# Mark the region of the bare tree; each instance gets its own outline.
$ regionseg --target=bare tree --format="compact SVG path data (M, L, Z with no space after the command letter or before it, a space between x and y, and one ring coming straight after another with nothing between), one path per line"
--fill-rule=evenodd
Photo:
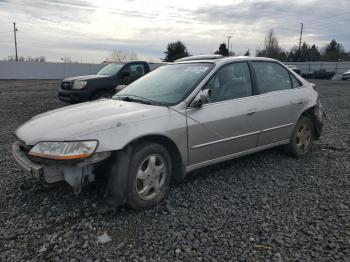
M46 57L44 56L38 56L40 57L36 57L35 60L37 62L46 62Z
M46 62L46 58L45 56L33 57L30 56L26 57L20 56L19 58L18 56L18 61L25 62ZM15 56L8 56L7 61L16 61Z
M64 57L60 59L62 60L61 61L65 63L73 63L73 60L69 57Z
M127 50L125 50L117 49L113 51L110 56L106 58L107 61L114 62L126 62L134 60L137 60L138 58L137 54Z
M277 38L274 33L274 29L270 29L265 37L264 44L264 48L261 50L257 50L257 56L263 56L272 58L279 59L280 55L283 51L279 46L279 43Z

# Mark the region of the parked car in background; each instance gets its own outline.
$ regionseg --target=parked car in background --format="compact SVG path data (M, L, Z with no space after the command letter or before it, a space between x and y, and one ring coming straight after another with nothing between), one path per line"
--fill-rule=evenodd
M303 77L307 79L333 79L331 78L335 75L335 71L326 71L326 69L321 69L317 70L311 71L310 72L302 74Z
M132 61L134 62L122 63L112 63L105 66L95 75L80 76L67 78L62 81L58 94L59 100L69 103L75 103L93 100L103 97L111 97L116 91L120 91L124 87L151 71L149 64L144 61Z
M299 75L300 75L301 71L297 66L293 65L287 65L288 68L292 70Z
M346 80L350 79L350 69L346 71L347 72L342 73L342 80Z
M170 180L182 180L186 173L199 168L273 147L283 145L290 154L296 157L303 157L311 151L313 142L321 136L323 112L319 97L313 85L276 60L258 57L239 57L219 58L211 56L203 57L199 61L195 58L173 63L159 68L130 84L110 99L105 99L58 109L35 117L17 129L16 134L18 141L13 144L13 154L18 163L34 176L46 183L65 181L78 192L84 184L92 181L101 174L108 174L106 207L114 207L125 204L134 209L145 209L151 207L164 198L169 188Z

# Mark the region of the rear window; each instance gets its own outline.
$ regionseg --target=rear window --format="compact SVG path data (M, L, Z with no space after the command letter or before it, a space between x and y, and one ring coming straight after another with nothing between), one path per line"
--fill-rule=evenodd
M280 65L276 63L270 62L253 62L253 67L255 71L261 95L262 94L277 91L291 89L292 85L289 73L285 68Z

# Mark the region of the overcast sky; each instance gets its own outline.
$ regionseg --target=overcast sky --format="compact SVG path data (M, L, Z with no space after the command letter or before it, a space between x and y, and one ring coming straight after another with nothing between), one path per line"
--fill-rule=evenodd
M114 49L122 49L137 53L140 58L156 61L163 58L167 43L178 40L183 41L191 54L211 53L218 49L219 44L227 41L227 36L232 35L232 49L237 53L243 53L249 48L253 54L257 48L262 47L264 36L270 28L274 29L282 47L288 49L298 43L301 22L305 23L303 41L322 47L333 38L343 44L346 50L350 50L350 0L334 0L330 1L312 0L230 0L202 0L198 1L184 0L167 1L163 0L63 0L0 0L0 60L14 54L13 22L17 22L18 53L22 56L46 56L48 61L58 61L63 57L69 57L77 61L101 63Z

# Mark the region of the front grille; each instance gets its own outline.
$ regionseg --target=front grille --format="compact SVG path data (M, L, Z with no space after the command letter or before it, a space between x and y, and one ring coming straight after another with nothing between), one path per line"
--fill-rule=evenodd
M61 84L61 88L64 89L72 89L71 82L62 82Z

